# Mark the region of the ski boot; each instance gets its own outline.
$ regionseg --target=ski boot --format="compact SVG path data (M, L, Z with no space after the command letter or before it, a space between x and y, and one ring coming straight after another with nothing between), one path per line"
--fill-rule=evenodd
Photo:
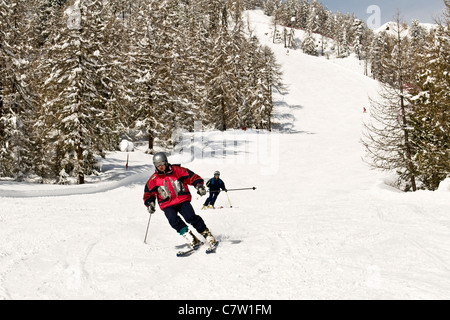
M219 244L218 240L217 242L216 240L209 230L210 229L206 229L205 231L201 233L202 235L206 240L207 247L206 252L208 254L214 253L215 252L217 247Z
M189 230L187 230L181 235L185 238L189 245L191 249L196 250L202 245L202 242Z
M208 228L203 232L200 234L206 239L206 243L210 248L214 248L216 246L217 242L213 235L211 233Z

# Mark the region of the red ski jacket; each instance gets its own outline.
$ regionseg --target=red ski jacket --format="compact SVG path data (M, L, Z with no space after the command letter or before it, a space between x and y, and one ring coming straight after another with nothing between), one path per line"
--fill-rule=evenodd
M204 181L201 177L190 170L177 165L169 165L167 170L163 173L156 171L150 178L146 184L143 198L144 203L147 207L157 199L161 210L167 207L176 205L187 201L191 201L192 197L189 191L188 185L192 185L196 187L203 185Z

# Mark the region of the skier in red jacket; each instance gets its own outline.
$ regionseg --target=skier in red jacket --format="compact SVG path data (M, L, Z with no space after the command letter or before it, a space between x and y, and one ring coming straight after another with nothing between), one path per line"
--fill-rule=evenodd
M201 177L190 170L177 165L169 164L166 154L161 152L154 155L153 161L156 171L150 178L146 184L143 198L150 214L155 213L155 200L157 199L160 207L164 212L171 226L181 235L186 239L191 248L196 249L201 245L201 241L191 232L185 222L180 218L179 214L191 225L206 239L206 243L210 246L214 246L216 241L201 217L196 214L190 202L192 198L188 185L194 186L197 190L198 194L202 196L206 195L206 190L204 186L204 182Z

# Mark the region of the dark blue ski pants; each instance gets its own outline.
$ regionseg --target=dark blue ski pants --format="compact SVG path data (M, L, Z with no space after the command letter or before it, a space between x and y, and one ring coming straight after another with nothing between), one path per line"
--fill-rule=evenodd
M180 204L173 206L168 207L163 210L167 219L168 219L170 225L179 233L188 226L186 224L181 217L177 214L180 214L188 224L192 225L198 233L204 232L207 228L203 220L200 216L196 214L190 202L187 201Z
M219 191L214 191L216 192L210 192L210 194L208 198L207 197L205 204L204 202L204 206L208 206L209 205L214 206L216 201L219 194Z

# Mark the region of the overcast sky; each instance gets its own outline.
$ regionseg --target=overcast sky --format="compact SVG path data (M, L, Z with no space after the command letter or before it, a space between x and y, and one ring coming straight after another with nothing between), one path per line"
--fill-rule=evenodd
M367 14L367 10L370 6L375 5L379 7L381 25L389 21L393 21L398 8L403 19L403 20L409 24L413 19L417 19L423 23L434 23L433 18L442 13L445 6L443 0L317 0L321 3L329 8L333 12L339 11L343 13L355 13L356 16L362 20L366 21L373 18L374 10Z

